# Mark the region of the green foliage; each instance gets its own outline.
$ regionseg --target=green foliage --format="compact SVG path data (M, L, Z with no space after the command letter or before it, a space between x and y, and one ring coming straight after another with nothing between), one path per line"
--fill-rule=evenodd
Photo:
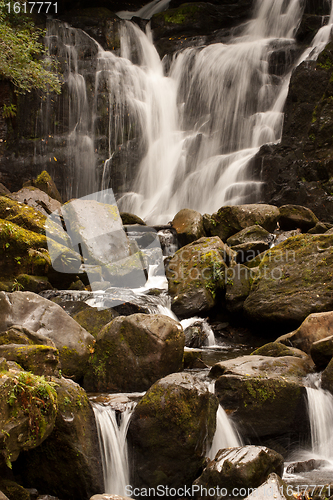
M16 116L16 105L12 104L11 103L8 107L5 103L3 107L3 113L2 111L3 118L7 119L12 118Z
M24 93L29 92L34 88L42 90L46 92L54 91L60 94L60 82L57 76L53 71L55 66L51 58L42 58L46 52L39 40L44 35L43 31L36 27L28 14L8 14L8 8L4 0L0 0L0 77L10 80L15 86L17 93ZM11 105L7 107L7 112L13 113L15 111Z

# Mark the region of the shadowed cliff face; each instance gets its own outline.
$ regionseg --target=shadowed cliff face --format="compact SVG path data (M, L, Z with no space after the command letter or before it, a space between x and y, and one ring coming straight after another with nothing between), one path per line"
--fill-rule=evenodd
M323 220L333 221L333 86L332 82L333 68L333 47L331 42L320 55L317 61L304 62L295 70L291 79L288 96L285 108L285 116L282 140L280 144L263 146L254 161L254 174L256 178L260 177L264 183L260 200L281 206L290 203L305 205L315 212L317 216Z

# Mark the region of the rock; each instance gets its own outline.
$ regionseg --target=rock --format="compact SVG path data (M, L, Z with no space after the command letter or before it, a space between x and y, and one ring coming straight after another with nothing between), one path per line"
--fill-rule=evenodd
M166 276L168 280L168 285L169 293L172 298L172 309L178 317L192 316L207 311L213 307L215 303L216 294L219 289L224 287L224 280L226 267L233 259L233 252L217 237L210 238L202 238L178 250L168 263L166 270Z
M271 342L266 344L252 352L251 355L271 356L274 357L290 356L294 356L306 359L308 359L308 357L305 352L304 352L299 349L293 348L294 347L289 347L278 342Z
M317 222L315 226L311 228L308 232L310 234L323 234L327 232L330 228L331 225L330 224L326 224L321 222Z
M41 334L19 325L14 325L4 332L0 333L0 345L14 344L31 345L42 345L49 346L55 348L54 342L50 339Z
M228 246L232 247L233 246L251 242L264 242L269 244L273 241L273 236L267 231L259 225L254 225L248 227L229 237L226 242Z
M283 474L284 459L279 453L263 446L250 446L237 447L219 450L214 459L210 461L199 478L195 480L193 484L202 487L210 488L219 487L231 492L236 488L241 489L255 488L259 486L268 478L269 474L274 473L281 475ZM211 498L199 493L194 495L196 499ZM219 495L215 494L212 498L219 498Z
M235 259L237 263L246 263L254 259L262 253L270 248L270 243L263 241L257 241L251 242L244 243L230 247L237 253Z
M137 224L141 225L146 226L146 223L139 217L133 214L124 212L120 212L120 215L122 222L123 225L130 225Z
M290 494L290 485L286 484L277 474L273 473L269 475L268 479L250 494L245 500L294 500L294 495Z
M52 340L59 351L62 371L66 375L78 380L82 378L87 366L91 346L93 345L94 337L91 335L69 316L57 305L46 299L31 292L14 292L12 293L0 292L0 332L8 330L12 325L19 325L27 328Z
M296 462L289 464L286 468L286 473L296 474L297 473L307 472L329 465L329 463L327 460L317 459L311 459L306 461Z
M203 383L190 374L182 372L170 375L156 382L147 392L135 408L130 422L128 434L134 462L134 471L133 486L138 487L156 487L160 485L166 485L177 488L191 485L205 461L206 450L211 444L215 432L216 414L218 403L216 398Z
M312 371L312 365L309 360L290 356L274 357L250 355L218 363L211 368L210 375L214 378L218 377L215 383L215 392L225 411L232 416L242 437L249 439L263 439L269 436L280 436L286 434L296 439L301 434L307 432L308 424L305 397L306 392L302 380L305 375Z
M184 354L184 369L204 369L209 367L203 362L202 357L202 350L198 349L186 349L185 347Z
M274 244L276 245L275 246L293 236L296 236L302 233L300 229L296 229L296 230L287 231L283 231L279 230L274 231L275 239Z
M175 216L171 224L176 231L178 236L178 241L180 246L184 246L202 237L205 237L206 235L204 228L202 215L198 212L194 210L186 209L181 209Z
M288 334L287 334L280 337L275 341L298 348L307 353L310 354L313 343L319 340L325 339L333 334L333 310L328 312L310 314L302 323L298 329Z
M280 212L280 216L279 223L282 230L291 230L299 228L303 231L307 231L311 229L316 226L319 221L315 214L308 208L298 205L284 205L279 208Z
M29 206L46 216L59 209L60 209L61 205L59 201L52 198L45 192L33 186L28 186L11 195L11 199L12 199Z
M318 370L322 370L326 367L332 358L333 354L333 335L327 337L317 341L313 342L310 350L310 354Z
M43 191L51 198L58 201L58 202L62 203L62 200L58 190L54 182L48 172L44 171L43 172L39 174L37 178L33 181L34 186L40 190Z
M103 491L103 479L97 432L94 414L86 393L79 385L68 379L56 379L56 388L59 408L53 433L38 448L21 454L18 460L13 466L13 471L15 475L22 483L29 487L35 487L40 491L46 491L60 498L88 498L99 491Z
M21 291L30 291L38 294L40 291L46 290L53 289L52 285L49 282L47 277L43 276L34 276L26 274L19 274L16 279L17 286L21 285Z
M250 292L244 303L244 309L248 318L256 322L274 325L278 323L290 326L299 325L310 313L328 311L333 309L333 298L332 294L333 284L331 284L330 271L333 261L333 236L303 234L288 239L266 252L257 269L257 273L254 277Z
M195 317L188 320L183 320L182 325L184 330L185 340L185 346L189 348L197 348L201 347L205 345L209 345L209 336L211 331L209 326L205 320L201 318Z
M128 316L119 316L103 328L98 335L89 360L90 367L84 378L84 386L88 391L101 392L119 392L142 391L147 390L154 382L170 373L179 371L182 367L182 363L184 344L184 335L181 325L176 321L166 316L158 314L139 314Z
M30 345L8 344L6 345L0 345L0 356L10 361L14 361L20 365L25 370L34 373L35 375L46 376L58 375L58 369L60 368L59 359L59 351L55 348L43 345Z
M39 234L45 234L45 226L46 216L37 209L26 204L19 197L15 198L12 194L11 198L4 196L0 196L0 218L16 224L24 229L35 232Z
M0 489L3 491L0 491L0 500L30 500L30 495L28 491L20 485L13 481L8 479L0 479Z
M226 276L226 286L225 284L226 291L225 298L226 302L226 306L229 311L233 313L238 313L243 311L243 304L249 293L251 288L251 282L255 273L250 269L240 264L239 264L227 269Z
M16 460L21 450L25 450L33 448L40 445L51 433L54 427L57 411L57 395L53 383L47 382L44 377L40 377L24 371L19 371L11 369L7 369L0 374L0 451L0 462L5 462L9 467L11 462Z
M250 227L254 225L259 225L266 230L270 232L274 231L280 214L279 210L276 206L261 204L250 204L244 205L225 206L219 209L217 213L214 213L211 217L210 234L213 236L219 236L223 242L225 241L231 236L246 228Z
M97 308L93 308L88 306L88 308L80 311L72 315L73 319L83 327L87 331L96 338L101 329L107 324L111 322L115 317L120 315L115 310L111 309L98 310Z
M331 358L327 366L322 373L321 380L321 385L322 389L326 390L333 394L333 363Z

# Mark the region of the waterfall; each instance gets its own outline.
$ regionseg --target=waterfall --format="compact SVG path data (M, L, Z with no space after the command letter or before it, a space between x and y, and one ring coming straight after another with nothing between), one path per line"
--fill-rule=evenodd
M141 214L143 218L163 221L168 220L179 210L185 206L199 211L211 213L224 204L245 202L257 195L261 184L250 180L246 168L250 160L264 143L277 143L281 138L283 119L283 109L289 81L286 77L270 76L269 63L274 49L283 47L287 51L291 45L293 35L301 19L302 9L300 0L291 0L287 6L285 0L267 0L256 4L255 16L237 37L233 37L228 44L217 43L204 47L188 48L177 54L172 63L168 80L176 84L177 107L173 115L174 121L163 125L164 114L159 112L159 128L167 128L170 141L166 149L162 145L167 136L159 136L157 131L140 165L131 193L123 197L120 203L127 210ZM168 102L169 114L175 101L174 94L171 100L164 94L163 101Z
M322 389L320 386L320 380L317 376L316 380L310 379L312 382L312 387L306 387L308 403L308 409L311 432L312 453L321 458L333 460L333 436L332 432L333 420L333 397L331 393Z
M219 405L216 416L216 429L212 444L210 448L207 453L207 455L211 460L215 458L217 452L221 449L232 447L237 447L243 445L242 440L234 424L228 417L225 411L221 405ZM209 391L214 393L215 382L209 384Z
M42 153L55 168L57 159L52 152L65 143L65 162L68 173L67 198L82 196L101 189L113 188L121 211L133 212L148 221L160 224L168 222L183 207L191 208L203 213L212 213L224 205L257 201L260 190L260 180L252 180L248 165L263 144L280 142L282 134L283 111L291 75L291 51L294 46L294 35L300 23L304 5L303 0L256 0L253 19L234 30L227 42L183 49L175 54L167 71L153 44L153 37L148 24L146 34L131 22L123 21L120 30L121 53L106 51L88 35L56 21L49 24L46 38L50 53L61 61L65 83L64 99L52 105L49 98L43 106L43 135ZM332 13L328 25L322 28L297 63L316 58L329 39L333 21ZM167 7L167 0L154 0L135 14L147 19L155 11ZM274 64L276 52L285 54L285 64ZM83 59L78 58L78 53L83 54Z
M92 404L95 416L97 427L99 443L102 460L105 493L116 494L116 495L125 496L125 488L129 483L129 468L127 450L127 443L126 439L130 418L135 406L133 403L128 404L123 412L118 412L119 418L117 421L117 412L109 406L105 406L94 402Z

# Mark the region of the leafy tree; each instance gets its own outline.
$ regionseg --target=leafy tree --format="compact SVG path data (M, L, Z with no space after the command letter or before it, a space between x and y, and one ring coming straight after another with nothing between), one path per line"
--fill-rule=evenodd
M57 76L54 72L54 61L49 57L42 57L46 54L46 50L40 42L41 37L45 34L43 31L35 26L30 15L22 13L17 14L8 12L8 7L4 0L0 0L0 78L9 80L14 84L16 93L24 93L29 92L33 89L40 89L46 92L54 91L60 93L61 84Z

